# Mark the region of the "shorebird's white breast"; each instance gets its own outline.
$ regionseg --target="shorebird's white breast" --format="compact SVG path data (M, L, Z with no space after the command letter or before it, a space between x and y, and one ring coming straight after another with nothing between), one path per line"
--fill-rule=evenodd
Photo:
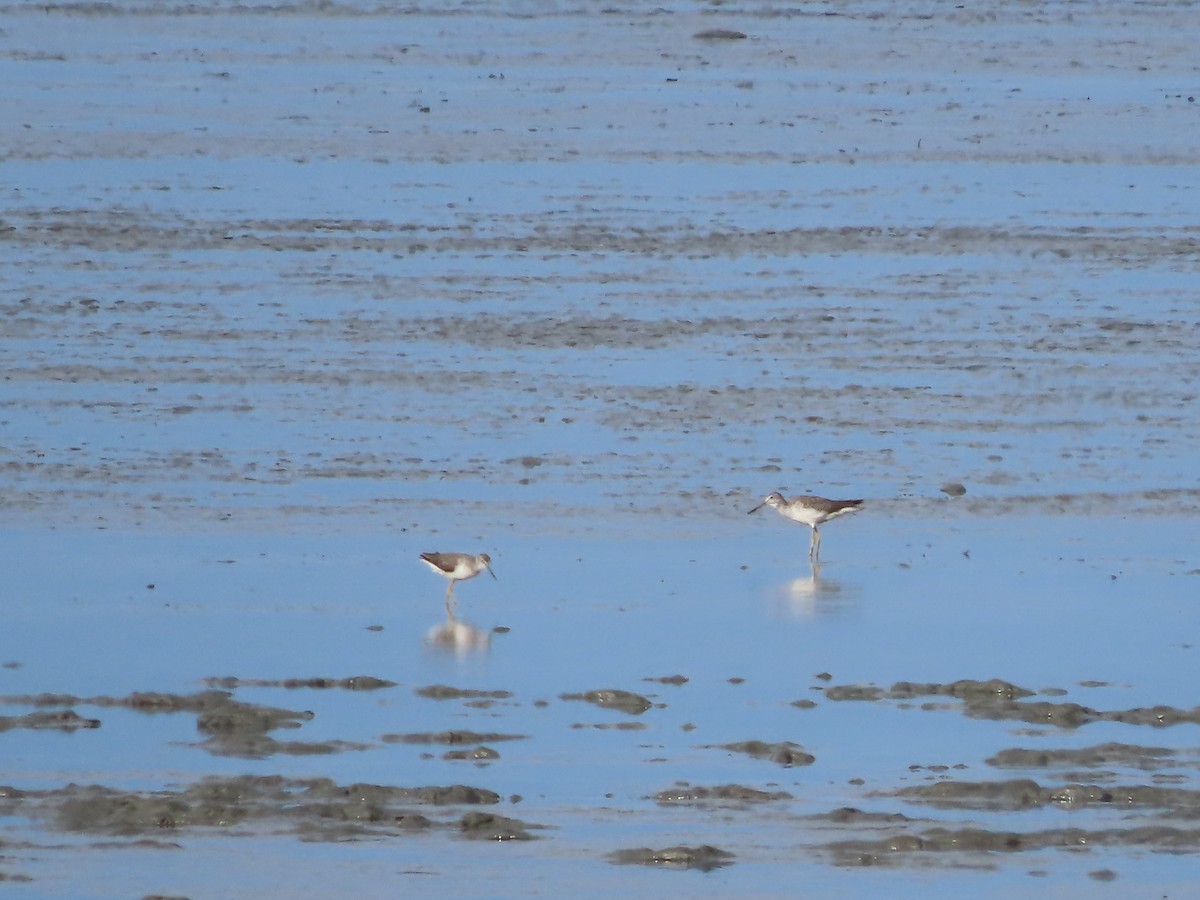
M784 516L792 520L812 527L822 521L823 515L821 512L813 508L797 503L792 503L787 507L779 510Z

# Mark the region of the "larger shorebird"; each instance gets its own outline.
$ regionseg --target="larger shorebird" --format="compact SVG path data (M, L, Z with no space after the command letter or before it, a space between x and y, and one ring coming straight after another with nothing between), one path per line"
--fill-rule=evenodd
M788 519L807 525L812 529L809 558L815 564L819 559L821 538L818 526L834 518L862 509L864 500L860 499L850 500L832 500L817 496L801 495L788 500L779 492L772 492L747 514L752 514L765 506L769 506Z
M426 552L420 554L420 559L434 571L449 580L445 601L447 615L452 616L455 602L454 589L456 582L473 578L485 570L496 579L495 573L490 569L490 556L484 552L476 556L458 552Z

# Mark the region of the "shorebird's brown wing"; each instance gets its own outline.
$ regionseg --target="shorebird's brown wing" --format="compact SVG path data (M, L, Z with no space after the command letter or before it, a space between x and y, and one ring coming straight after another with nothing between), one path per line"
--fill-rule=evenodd
M420 558L432 566L443 572L448 573L453 571L458 561L460 554L454 553L428 552L420 553Z
M803 500L805 505L827 516L838 513L852 511L860 509L864 501L860 499L850 500L832 500L816 496L807 496L796 499Z

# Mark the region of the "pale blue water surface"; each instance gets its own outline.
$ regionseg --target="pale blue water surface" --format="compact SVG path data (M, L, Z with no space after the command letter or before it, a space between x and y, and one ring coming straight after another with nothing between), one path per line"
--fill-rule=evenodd
M1181 896L1200 878L1189 818L1198 765L1195 641L1200 637L1200 298L1196 296L1194 46L1197 8L1085 3L918 10L890 0L818 8L369 5L129 3L0 6L0 368L0 760L0 875L12 896L637 896ZM304 835L284 822L118 834L72 831L52 805L69 784L158 793L241 774L411 787L468 783L500 794L497 812L527 822L535 841L475 842L457 834L462 808L429 810L438 828ZM228 676L250 682L367 675L396 683L374 691L240 684L234 699L313 714L275 740L353 745L247 758L214 754L192 713L146 713L106 702L146 691L191 695ZM934 805L897 792L929 784L1026 779L1048 789L1075 782L1164 788L1173 804ZM1080 727L977 715L956 697L888 697L896 682L947 683L995 679L1102 715ZM1018 851L883 851L849 864L832 842L927 834L939 825L1027 836L1078 827L1085 840ZM820 571L809 567L807 529L751 507L773 489L866 499L865 511L826 526ZM496 573L458 586L459 646L441 644L444 584L416 559L425 550L489 551ZM1078 751L1112 743L1159 752L1157 762L1003 769L987 761L1004 749ZM612 864L615 850L683 845L726 849L733 862L710 873ZM442 759L446 746L395 738L452 729L508 735L489 764ZM790 800L665 805L654 797L682 783L788 792ZM816 760L788 768L721 747L746 740L796 743ZM638 692L653 705L637 716L565 697L603 688ZM99 728L20 728L19 715L68 706ZM1168 727L1113 721L1106 714L1159 706L1187 720ZM508 694L483 705L415 693L435 684ZM827 815L847 807L906 819L838 826ZM1183 838L1122 841L1119 832L1145 825ZM882 689L877 700L835 699L844 686ZM696 39L710 27L741 30L746 40Z

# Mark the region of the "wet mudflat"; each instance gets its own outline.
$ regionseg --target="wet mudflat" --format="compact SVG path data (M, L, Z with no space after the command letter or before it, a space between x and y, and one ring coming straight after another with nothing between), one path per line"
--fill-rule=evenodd
M817 895L1184 895L1200 876L1200 697L1194 681L1200 581L1197 267L1193 5L1040 4L933 11L887 2L782 10L729 5L520 8L145 4L0 6L3 180L0 184L0 523L5 551L0 647L0 879L25 896L299 896L658 894L781 896L800 884ZM774 489L866 499L866 510L825 526L821 567L807 563L808 529L751 508ZM416 560L424 550L488 551L498 576L461 583L455 619L443 612L444 583Z

